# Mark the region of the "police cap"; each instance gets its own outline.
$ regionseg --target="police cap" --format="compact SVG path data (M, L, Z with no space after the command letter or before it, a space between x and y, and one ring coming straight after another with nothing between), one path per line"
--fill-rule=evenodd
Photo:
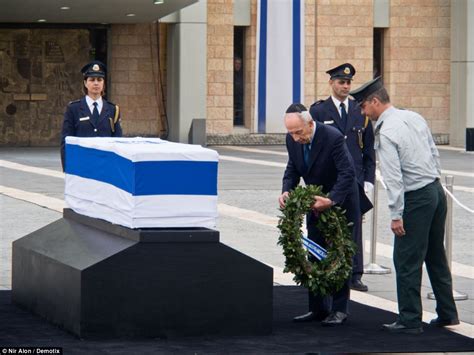
M330 75L330 79L347 79L352 80L352 79L356 72L354 66L349 63L345 63L338 66L327 71L325 72Z
M360 87L354 90L349 93L359 104L363 102L372 94L378 90L383 87L383 82L382 84L381 76L378 77L364 84Z
M100 77L105 78L107 69L106 70L106 65L100 61L95 60L85 65L81 70L83 74L84 78L91 77Z

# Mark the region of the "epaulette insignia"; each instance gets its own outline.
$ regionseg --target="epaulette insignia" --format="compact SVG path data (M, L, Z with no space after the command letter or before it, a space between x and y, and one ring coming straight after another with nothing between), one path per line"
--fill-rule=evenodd
M74 100L69 102L68 105L70 105L74 103L79 103L80 101L80 99L76 100Z
M313 103L310 107L312 107L316 105L318 105L324 102L326 100L321 100L323 99L319 100Z

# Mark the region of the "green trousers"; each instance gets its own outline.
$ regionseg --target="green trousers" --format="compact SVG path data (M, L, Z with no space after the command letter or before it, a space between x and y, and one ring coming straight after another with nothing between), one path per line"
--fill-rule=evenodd
M446 197L438 179L433 182L418 190L405 193L405 202L403 216L404 227L406 234L401 237L395 236L394 251L394 263L396 271L397 291L399 314L399 322L408 327L420 327L422 323L422 309L421 294L422 266L425 262L433 291L436 298L436 312L441 319L457 319L457 312L452 290L452 279L447 260L444 247L444 233L447 208Z

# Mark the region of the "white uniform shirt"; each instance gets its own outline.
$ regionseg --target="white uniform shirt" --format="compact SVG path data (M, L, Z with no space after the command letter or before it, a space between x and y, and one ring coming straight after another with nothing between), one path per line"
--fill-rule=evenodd
M340 101L336 98L333 96L331 96L331 98L338 111L339 114L342 118L342 111L341 113L342 108L340 107L341 101ZM348 115L349 102L349 98L347 97L343 102L345 106L345 110Z
M381 114L375 125L375 147L380 162L382 176L387 187L389 207L392 219L401 219L404 207L404 193L422 188L441 176L439 153L426 122L422 116L412 111L396 109L395 107L390 107Z
M84 97L86 98L86 102L89 108L91 113L93 113L94 107L93 103L96 102L98 103L97 108L100 116L103 106L103 102L102 97L101 97L95 101L89 96L87 95Z

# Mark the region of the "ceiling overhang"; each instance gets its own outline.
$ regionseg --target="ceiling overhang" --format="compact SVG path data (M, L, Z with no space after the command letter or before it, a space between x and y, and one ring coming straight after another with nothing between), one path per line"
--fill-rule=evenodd
M35 0L2 0L0 3L0 23L37 23L40 19L42 23L65 24L83 23L100 24L118 24L151 23L156 21L161 18L177 11L198 1L199 0L164 0L163 4L154 5L153 0Z

